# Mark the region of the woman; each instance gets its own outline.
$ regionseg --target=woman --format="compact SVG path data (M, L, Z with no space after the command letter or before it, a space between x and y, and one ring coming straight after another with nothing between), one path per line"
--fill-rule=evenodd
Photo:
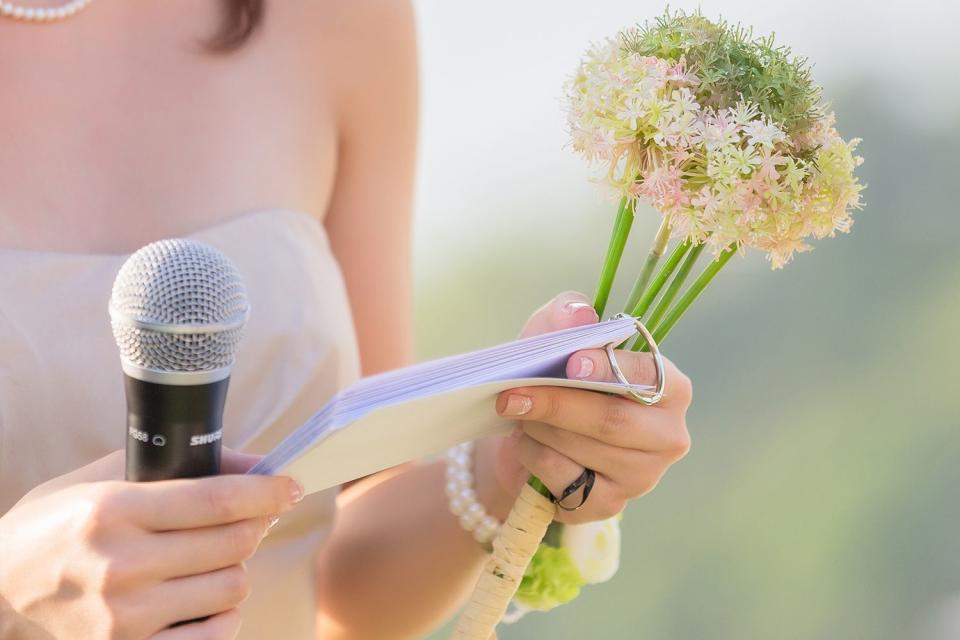
M224 440L233 449L262 454L355 376L400 367L411 362L410 216L417 120L417 72L412 8L400 0L282 2L169 0L99 1L41 24L0 3L0 363L0 540L0 637L97 639L302 638L419 638L450 616L471 589L486 552L448 511L441 465L410 465L304 499L291 479L242 476L256 456L227 452L220 477L138 484L121 482L123 391L105 308L114 273L129 252L160 237L189 236L213 244L232 258L245 276L254 310L233 371ZM654 409L596 393L538 387L507 392L497 402L499 412L522 420L513 436L481 442L475 459L476 493L488 512L503 519L528 472L534 472L557 494L588 466L597 472L597 486L582 510L560 516L570 522L607 518L650 489L689 445L684 416L691 394L688 380L670 366L666 399ZM523 332L533 334L598 320L583 295L567 292L534 312ZM571 357L567 373L600 380L611 377L602 351L587 351ZM651 364L643 354L624 354L620 361L634 382L651 381ZM21 8L42 6L34 0L18 0Z

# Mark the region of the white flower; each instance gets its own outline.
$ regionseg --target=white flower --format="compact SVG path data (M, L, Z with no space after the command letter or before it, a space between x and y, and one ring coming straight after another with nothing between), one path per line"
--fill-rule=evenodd
M628 100L621 111L617 113L617 118L627 123L630 129L636 130L638 121L644 117L646 112L642 104L642 99L635 97Z
M720 148L736 144L739 139L737 131L737 126L731 121L721 118L709 118L709 119L698 122L694 131L694 142L701 142L707 151L714 151Z
M748 137L748 143L752 145L760 145L768 149L774 148L775 143L784 141L786 137L785 133L775 124L769 124L759 120L755 120L744 125L744 132Z
M726 150L725 154L728 160L735 170L742 174L750 174L754 167L761 164L761 159L750 146L743 149L736 147L732 147Z
M671 98L673 102L674 109L681 113L694 113L699 111L700 106L696 101L689 89L684 87L672 92Z
M743 126L753 120L759 113L759 109L756 104L743 102L739 102L735 107L728 110L728 115L736 125Z
M621 539L619 524L619 516L607 520L573 525L563 525L560 540L562 546L568 548L574 563L587 583L594 584L607 581L615 575L619 567Z
M700 125L693 113L686 112L675 117L667 126L665 130L665 137L673 144L682 143L687 146L692 139L700 133Z

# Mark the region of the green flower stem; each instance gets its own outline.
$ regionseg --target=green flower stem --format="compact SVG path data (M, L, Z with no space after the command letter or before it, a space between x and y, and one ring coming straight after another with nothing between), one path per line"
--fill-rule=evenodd
M706 245L698 244L689 251L676 273L657 305L645 322L648 329L657 325L679 293L691 272ZM648 346L642 335L638 336L631 349L635 351L646 351Z
M660 323L651 330L653 337L659 346L673 327L712 280L717 273L722 269L736 252L736 245L731 245L709 264Z
M661 268L657 275L647 288L629 314L635 317L642 317L646 312L691 245L688 241L683 241L677 245Z
M532 474L531 473L528 477L527 483L539 493L547 498L552 498L552 494L543 482L539 478Z
M648 325L653 326L657 325L682 288L694 265L705 248L705 244L700 244L695 246L689 251L670 284L647 321Z
M647 327L656 326L680 291L685 281L706 245L701 244L695 246L688 252L673 279L656 306L650 317L646 321ZM646 342L642 337L638 337L631 350L637 351L646 346Z
M634 218L634 203L623 197L620 202L616 219L596 292L594 307L597 312L598 316L602 317L609 297L610 292Z
M667 219L664 217L656 236L654 242L638 277L628 298L624 311L628 312L636 306L647 286L661 257L666 253L668 247L670 235L670 228Z

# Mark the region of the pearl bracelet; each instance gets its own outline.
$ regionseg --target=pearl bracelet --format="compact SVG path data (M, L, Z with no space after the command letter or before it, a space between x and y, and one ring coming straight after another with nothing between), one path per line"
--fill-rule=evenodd
M446 456L446 484L445 491L448 498L450 511L457 516L462 527L473 535L478 542L486 545L495 538L501 526L497 519L487 513L477 499L473 486L472 462L474 447L474 442L466 442L448 449Z

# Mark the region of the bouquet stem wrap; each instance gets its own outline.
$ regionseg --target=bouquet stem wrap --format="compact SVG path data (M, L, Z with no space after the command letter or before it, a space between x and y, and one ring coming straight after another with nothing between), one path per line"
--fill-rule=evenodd
M489 640L495 637L495 628L503 616L518 588L528 566L556 513L555 505L530 484L525 484L493 545L493 552L486 564L451 638L458 640Z

